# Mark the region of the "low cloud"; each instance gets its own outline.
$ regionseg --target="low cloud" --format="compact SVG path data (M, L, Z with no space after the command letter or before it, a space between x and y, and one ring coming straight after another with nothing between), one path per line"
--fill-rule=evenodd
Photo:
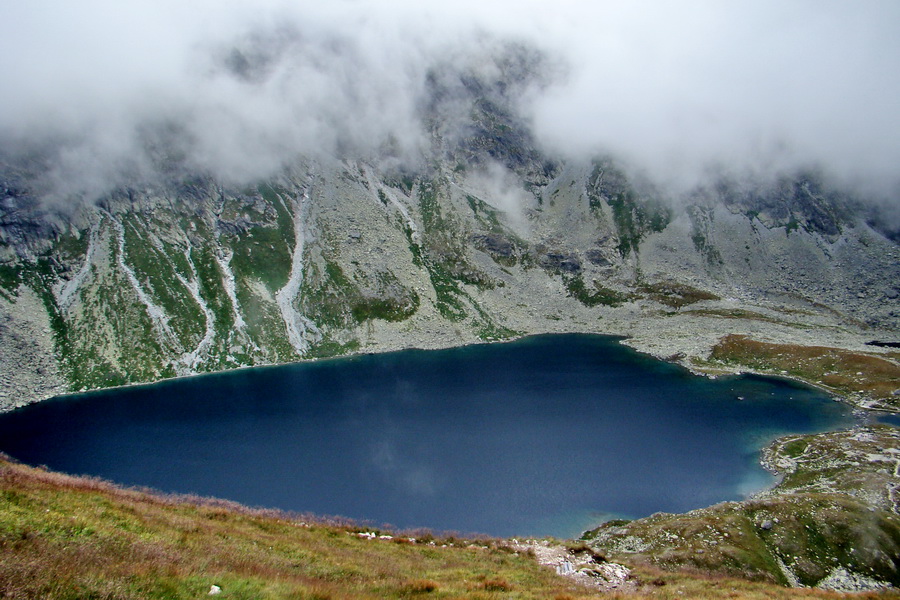
M529 208L533 208L536 203L534 196L526 191L515 174L497 162L491 162L468 177L467 183L477 195L481 199L504 214L505 222L509 223L519 233L527 236L530 225L527 219L526 212Z
M50 177L58 184L90 195L135 175L149 176L169 163L208 172L227 181L241 182L269 175L301 155L390 152L402 156L414 156L425 139L416 122L417 105L432 44L409 35L399 43L402 22L392 22L368 9L358 13L347 2L334 9L301 10L262 1L254 12L247 3L213 4L200 2L183 9L170 2L139 1L125 5L93 0L59 8L38 0L35 5L7 6L5 22L26 24L7 44L16 50L0 60L9 93L0 100L0 134L5 149L33 149L50 156Z
M787 3L768 0L741 3L694 0L687 2L611 2L584 9L580 18L590 27L570 22L572 35L558 45L574 64L573 77L540 99L534 111L539 134L552 147L572 155L603 151L620 155L668 184L691 185L712 166L768 172L819 163L848 182L865 183L886 192L898 181L896 166L900 157L900 114L895 107L900 88L900 38L893 32L900 19L900 3L869 0L857 3L799 0Z
M547 86L529 89L517 105L546 150L572 157L611 153L667 185L685 188L702 179L710 168L769 171L818 163L844 180L896 198L900 153L900 37L895 35L900 5L892 0L721 3L711 0L590 3L562 0L551 9L536 0L485 3L463 0L452 7L369 0L344 0L313 7L277 0L194 1L136 0L126 3L103 0L0 2L0 16L7 25L0 65L5 90L0 99L0 147L5 153L35 150L46 154L48 181L61 194L97 195L132 178L152 178L171 165L201 170L236 183L268 176L300 156L321 153L414 160L430 142L420 118L430 68L461 56L478 68L478 55L492 51L490 40L510 40L539 49L561 65ZM490 73L491 62L485 58L480 68Z

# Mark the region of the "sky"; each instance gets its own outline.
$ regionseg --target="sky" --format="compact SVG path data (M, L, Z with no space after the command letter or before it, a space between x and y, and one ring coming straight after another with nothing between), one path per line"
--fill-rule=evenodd
M713 166L762 171L820 164L842 179L897 197L900 149L900 1L768 0L456 1L452 3L370 0L334 0L328 3L275 0L27 0L0 0L0 21L6 24L0 63L0 147L6 150L41 144L54 149L48 173L59 185L94 195L135 175L152 172L152 148L165 148L195 167L237 182L268 176L299 154L376 153L388 143L402 155L414 156L428 141L416 117L428 69L444 60L492 67L479 59L505 40L533 45L549 56L549 84L522 98L521 108L545 150L573 159L612 153L658 180L677 187L694 185ZM234 48L243 50L244 66L235 63Z

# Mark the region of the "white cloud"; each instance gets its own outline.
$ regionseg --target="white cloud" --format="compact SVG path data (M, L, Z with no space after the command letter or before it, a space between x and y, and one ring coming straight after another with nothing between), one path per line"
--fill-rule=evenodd
M526 217L526 210L533 207L535 203L534 197L525 190L514 174L497 162L490 162L481 169L472 173L467 179L467 183L478 197L505 215L505 220L519 233L527 236L529 232L529 223Z
M566 85L556 88L539 102L536 115L540 133L554 146L571 153L604 150L625 154L661 177L693 179L712 161L751 166L773 161L787 165L821 160L844 175L888 179L896 177L895 166L900 155L900 121L896 101L900 88L900 40L893 31L900 18L900 3L879 1L847 2L774 1L726 2L695 0L685 2L601 2L581 16L594 27L572 25L568 39L560 44L574 63L574 75Z
M279 0L149 0L0 1L0 18L6 25L0 63L0 140L17 144L48 141L63 149L56 163L56 178L99 190L119 172L147 169L141 150L148 127L166 124L178 132L191 164L236 179L264 176L298 154L351 148L375 153L387 142L411 156L424 140L415 117L427 68L490 35L526 40L565 59L567 77L535 99L529 112L545 147L570 155L610 151L670 182L690 183L714 160L744 168L820 161L843 176L893 185L900 156L900 37L895 34L900 4L892 0L715 1L711 0L503 1L463 0L452 5L405 1L347 0L314 4ZM260 69L243 78L227 67L235 46Z

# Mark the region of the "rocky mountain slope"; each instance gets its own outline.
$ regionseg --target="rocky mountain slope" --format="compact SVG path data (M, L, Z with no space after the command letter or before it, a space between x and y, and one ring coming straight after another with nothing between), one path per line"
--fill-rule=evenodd
M699 370L722 371L748 367L710 354L725 335L738 332L769 343L844 349L885 363L888 382L881 391L839 389L860 404L897 407L897 354L888 347L865 345L872 340L895 341L900 323L900 249L888 229L878 226L864 202L828 183L827 176L812 170L759 179L719 176L677 198L608 157L576 161L546 155L533 141L527 122L515 114L516 86L528 81L532 56L505 61L498 79L467 73L431 78L430 103L421 109L432 138L430 150L417 162L391 158L390 149L376 159L299 158L269 180L241 187L188 171L163 157L165 177L118 188L98 199L53 204L41 186L41 155L5 157L0 165L0 407L9 408L61 393L231 368L414 346L427 348L505 339L527 333L577 331L625 335L636 348Z

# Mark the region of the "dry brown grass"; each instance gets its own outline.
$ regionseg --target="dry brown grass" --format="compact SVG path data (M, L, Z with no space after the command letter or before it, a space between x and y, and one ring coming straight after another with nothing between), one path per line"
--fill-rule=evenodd
M744 309L701 308L682 311L683 314L691 314L716 318L731 319L750 320L801 328L806 327L796 323L792 323L765 315L757 312Z
M752 340L746 336L733 334L724 337L713 349L709 359L729 365L741 365L757 371L788 375L826 387L840 393L860 394L897 403L900 399L892 393L900 388L900 365L884 357L827 347L769 343Z
M642 292L646 293L649 298L664 305L677 309L704 300L720 300L719 296L703 290L675 281L660 281L652 283L646 283L637 288Z
M506 579L499 577L494 577L490 578L486 578L484 581L479 582L476 587L482 590L494 592L504 592L511 591L513 587Z
M401 594L406 595L414 595L431 593L437 590L439 586L435 581L418 579L419 580L414 580L407 583L401 588Z
M675 600L679 599L714 600L722 599L745 600L787 600L799 598L810 598L827 599L850 598L857 600L883 600L900 598L900 594L891 591L848 594L811 589L786 588L732 577L710 575L699 570L687 569L675 572L665 571L653 566L641 565L635 567L635 573L645 584L640 593L649 598L668 599Z

